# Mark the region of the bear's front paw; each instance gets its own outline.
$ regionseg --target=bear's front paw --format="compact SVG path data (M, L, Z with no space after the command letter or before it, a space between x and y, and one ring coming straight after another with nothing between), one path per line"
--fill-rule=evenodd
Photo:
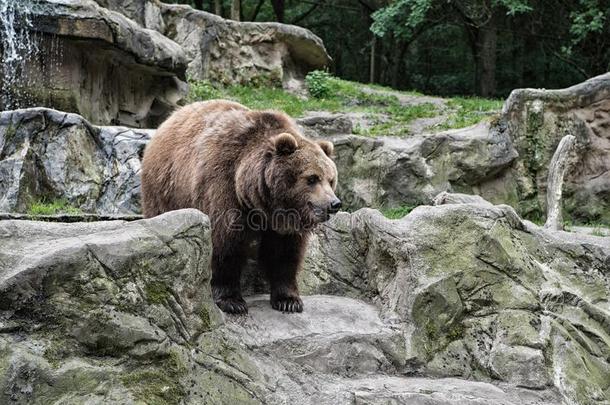
M223 312L231 314L248 314L248 308L246 303L242 297L220 297L215 299L216 304Z
M271 305L273 309L284 312L299 312L299 313L303 311L303 303L301 299L297 296L281 296L277 297L273 297L271 300Z

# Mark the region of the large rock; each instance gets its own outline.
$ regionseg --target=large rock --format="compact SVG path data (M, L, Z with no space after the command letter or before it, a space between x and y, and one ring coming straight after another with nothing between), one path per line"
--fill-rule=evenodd
M372 138L354 135L330 136L335 145L336 161L339 173L339 184L338 193L348 208L372 207L430 204L437 194L444 191L455 191L480 194L493 201L516 201L514 182L507 170L519 156L504 128L498 126L490 127L490 123L484 122L474 127L406 138Z
M0 403L35 404L74 403L134 403L138 400L177 403L187 384L180 379L187 373L181 357L202 335L218 326L223 319L211 300L209 263L211 252L209 219L195 209L132 223L114 222L63 224L22 221L0 221Z
M326 293L368 299L382 307L383 318L403 324L406 353L405 372L444 377L458 377L486 381L503 381L508 384L535 389L558 388L569 403L605 403L609 402L610 307L607 300L610 265L610 238L545 231L531 224L524 224L510 206L494 206L486 202L419 207L401 220L390 221L374 210L364 209L352 214L341 213L319 231L306 260L306 269L301 276L302 290L308 293ZM465 200L445 195L439 202Z
M186 50L189 59L188 74L190 78L198 80L208 80L219 84L281 85L285 88L294 89L301 87L305 75L309 70L325 68L331 61L321 39L305 28L286 24L272 23L237 22L183 5L165 4L157 0L131 0L127 1L107 0L96 0L103 6L124 14L146 28L157 30L178 43Z
M610 225L610 73L590 79L570 88L559 90L523 89L513 91L504 106L503 118L508 126L509 133L520 156L519 161L514 170L518 186L519 206L520 212L540 215L546 212L545 205L548 168L551 159L561 139L568 134L577 137L576 151L573 164L567 171L564 186L564 204L566 216L581 222L602 222Z
M187 60L182 47L156 31L144 28L119 13L107 10L91 0L28 0L8 8L16 19L29 19L32 42L25 55L15 55L19 58L10 65L4 64L4 80L10 82L10 88L4 90L12 94L3 98L0 109L20 107L43 106L79 113L96 124L117 124L138 127L154 127L164 120L186 93L185 79ZM4 53L10 52L10 35L2 37L4 41L0 46Z
M0 221L0 403L231 403L378 404L533 404L607 403L609 394L608 270L610 266L610 239L590 236L581 240L563 233L550 233L522 222L511 208L478 201L419 208L401 220L390 221L371 209L338 215L315 234L300 281L302 291L312 294L337 294L304 296L305 312L287 315L270 309L267 295L249 297L250 313L246 316L222 316L212 303L209 286L210 231L208 218L195 210L175 211L149 220L66 224L25 221ZM467 201L466 197L445 195L439 202Z
M320 38L303 27L274 23L237 22L223 19L215 15L180 5L164 5L163 14L165 25L165 34L183 46L191 59L188 70L189 75L195 79L206 79L216 83L235 84L281 85L290 89L300 87L306 73L314 69L324 69L331 61Z
M145 145L154 131L114 127L95 127L76 114L65 113L43 108L0 112L0 211L26 212L31 204L42 200L49 203L60 200L85 212L104 213L140 213L140 161Z

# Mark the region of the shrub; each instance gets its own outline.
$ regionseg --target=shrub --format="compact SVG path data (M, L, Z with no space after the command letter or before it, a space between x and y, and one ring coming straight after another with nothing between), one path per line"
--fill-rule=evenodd
M315 70L308 73L305 79L306 85L311 96L318 98L326 98L330 96L332 92L332 76L326 71Z
M219 93L218 89L213 86L210 82L206 81L189 81L189 94L188 96L189 102L198 101L203 101L212 99L219 98Z

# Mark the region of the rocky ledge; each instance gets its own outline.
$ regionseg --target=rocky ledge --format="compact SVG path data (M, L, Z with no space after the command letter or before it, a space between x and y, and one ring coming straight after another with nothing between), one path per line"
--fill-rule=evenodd
M609 285L610 263L610 238L549 232L521 220L509 206L495 206L480 199L444 194L437 206L421 206L401 220L388 220L372 209L340 214L318 229L309 249L300 282L306 308L303 314L284 314L270 309L267 296L252 295L248 316L224 316L212 303L209 287L210 231L208 217L195 210L174 211L148 220L64 224L14 220L0 221L0 402L33 403L203 403L347 403L512 404L607 403L610 398L610 329Z
M42 200L49 201L61 200L81 211L108 214L131 214L140 212L140 161L144 148L154 131L119 127L95 127L78 115L41 108L0 112L0 208L0 212L26 212L31 204Z
M187 58L181 46L155 31L143 28L121 14L107 10L91 0L26 0L16 6L13 18L32 21L29 28L32 39L27 59L17 55L20 64L5 75L15 76L12 84L3 89L10 94L2 99L11 101L1 109L9 109L15 106L27 106L40 105L78 113L95 123L104 125L117 124L138 127L154 127L164 120L186 93L186 76Z

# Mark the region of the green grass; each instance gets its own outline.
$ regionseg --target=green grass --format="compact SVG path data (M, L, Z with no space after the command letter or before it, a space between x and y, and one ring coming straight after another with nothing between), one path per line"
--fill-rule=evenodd
M303 116L306 111L313 111L320 110L336 112L342 109L342 103L335 97L318 99L313 97L306 99L287 92L280 88L264 87L252 87L241 85L233 85L226 87L217 87L205 82L191 82L190 86L189 102L213 99L229 99L243 104L252 109L273 109L283 111L292 116L297 117Z
M398 219L402 218L410 213L416 206L404 205L399 207L389 208L382 208L380 211L386 218L391 219Z
M375 136L386 135L404 135L408 133L407 125L416 119L423 118L429 118L437 116L439 113L438 109L431 102L408 106L393 105L379 112L387 114L388 121L380 120L379 122L362 133Z
M446 121L439 126L439 129L447 129L464 128L476 124L487 117L491 117L496 114L501 110L504 100L478 98L474 97L456 97L448 100L446 104L451 111Z
M72 206L66 201L62 199L50 202L42 201L33 202L27 209L27 214L35 216L48 215L65 214L76 215L82 213L80 209Z
M284 111L294 117L301 117L308 111L351 112L369 113L373 118L371 127L365 128L355 128L354 133L371 136L391 135L398 136L408 135L408 125L416 119L435 117L442 113L448 112L448 119L436 128L442 129L468 127L499 111L503 101L477 98L454 98L447 100L447 111L443 111L430 102L412 105L402 105L396 94L403 94L413 96L421 96L417 93L399 91L376 85L368 85L329 77L324 84L330 89L325 97L307 97L289 93L280 88L261 86L230 85L225 87L213 85L205 81L190 81L189 102L217 99L229 99L243 104L253 109L272 109Z
M598 236L603 237L607 235L602 231L602 227L598 226L599 227L594 227L592 231L591 230L591 235L596 236Z

